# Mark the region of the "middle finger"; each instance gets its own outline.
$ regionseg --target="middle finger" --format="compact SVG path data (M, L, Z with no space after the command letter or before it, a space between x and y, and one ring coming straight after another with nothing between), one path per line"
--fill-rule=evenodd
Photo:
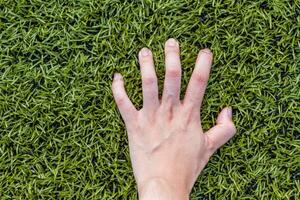
M162 97L162 103L166 102L168 98L172 98L172 104L176 104L180 102L180 95L181 75L181 69L180 54L180 50L178 42L175 39L171 38L166 42L165 47L165 68L166 66L165 74L164 87Z

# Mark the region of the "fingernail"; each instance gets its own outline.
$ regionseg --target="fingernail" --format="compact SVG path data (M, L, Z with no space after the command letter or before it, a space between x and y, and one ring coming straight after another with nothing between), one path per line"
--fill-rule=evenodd
M113 79L117 79L121 77L120 73L116 72L115 72L113 76Z
M150 54L150 50L146 48L142 48L141 53L142 56L148 56Z
M203 50L202 48L201 53L206 53L211 55L212 53L210 49L206 48L204 49Z
M173 38L171 38L167 40L167 46L169 46L173 47L177 45L177 41Z
M228 107L227 112L229 118L232 118L232 107Z

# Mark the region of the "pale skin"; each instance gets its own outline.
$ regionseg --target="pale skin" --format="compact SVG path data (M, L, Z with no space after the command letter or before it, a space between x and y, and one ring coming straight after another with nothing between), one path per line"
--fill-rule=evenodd
M139 52L139 61L142 79L143 107L138 111L128 97L124 87L124 81L121 74L115 73L112 85L112 89L114 98L125 124L128 136L130 156L139 196L140 200L151 200L155 199L160 200L180 200L189 199L189 195L196 180L214 152L236 134L236 128L232 120L232 111L231 107L226 107L222 109L217 118L215 126L204 132L201 125L200 110L203 98L209 77L213 59L213 53L208 49L203 49L199 51L194 69L188 84L183 100L180 99L181 76L180 46L177 40L171 38L165 42L165 76L163 92L161 99L159 96L157 78L153 59L153 55L150 49L144 48Z

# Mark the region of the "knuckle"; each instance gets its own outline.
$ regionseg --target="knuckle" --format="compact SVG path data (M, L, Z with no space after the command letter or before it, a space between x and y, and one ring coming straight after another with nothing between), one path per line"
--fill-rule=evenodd
M116 100L116 102L119 106L123 106L125 102L125 98L123 97L117 97Z
M184 133L188 132L188 128L189 128L186 123L182 122L179 122L177 125L178 130L183 133Z
M181 75L181 71L180 67L169 67L167 70L168 75L172 77L179 77Z
M152 56L150 55L146 55L148 56L142 56L144 57L140 58L140 61L141 67L145 67L145 65L148 65L152 63Z
M174 99L175 99L174 95L172 94L167 94L166 99L167 104L172 104Z
M196 74L195 75L195 80L196 80L198 84L205 85L207 84L208 79L204 76L198 73Z
M144 84L149 85L153 85L156 81L155 77L151 76L147 76L143 78L143 80Z

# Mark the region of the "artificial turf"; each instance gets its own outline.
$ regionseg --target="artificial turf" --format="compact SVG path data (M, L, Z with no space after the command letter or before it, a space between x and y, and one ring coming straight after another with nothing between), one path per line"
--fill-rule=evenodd
M267 1L217 0L198 1L186 0L144 1L90 0L73 1L59 0L0 0L0 189L1 199L137 199L137 193L129 158L127 138L123 123L112 96L111 85L113 72L123 73L128 94L137 108L141 108L142 99L140 73L137 58L138 51L145 46L154 51L160 90L164 76L163 44L170 36L180 41L183 71L182 90L183 95L194 65L198 49L208 47L214 52L214 61L201 115L203 127L207 129L214 124L218 111L227 104L234 108L234 119L238 131L235 138L215 153L195 185L190 199L299 199L300 193L300 74L300 1L271 0Z

